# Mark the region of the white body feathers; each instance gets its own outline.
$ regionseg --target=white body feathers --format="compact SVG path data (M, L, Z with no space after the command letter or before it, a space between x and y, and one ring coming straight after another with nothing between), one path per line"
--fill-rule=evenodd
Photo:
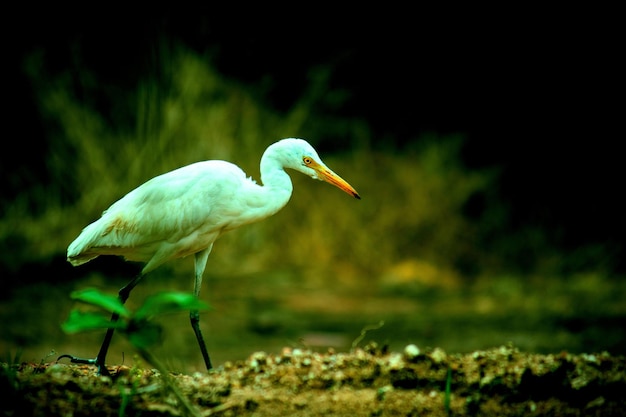
M143 274L170 260L197 253L210 247L221 234L227 231L265 218L274 214L287 204L292 192L292 183L284 168L292 168L317 179L326 180L359 198L357 193L348 184L349 190L344 188L343 181L324 165L315 151L306 141L299 139L284 139L268 147L261 160L261 178L264 186L256 184L237 166L228 162L215 160L195 163L155 177L127 194L104 211L101 218L84 228L82 232L70 245L67 252L67 259L75 266L85 263L101 255L119 255L128 260L145 262ZM304 163L312 158L315 164Z

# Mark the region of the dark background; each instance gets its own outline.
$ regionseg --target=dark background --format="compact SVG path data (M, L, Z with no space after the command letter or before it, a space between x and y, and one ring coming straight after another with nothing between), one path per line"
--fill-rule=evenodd
M468 167L498 166L502 169L497 192L510 208L511 228L529 225L544 228L552 243L572 252L582 245L599 244L615 272L624 272L624 233L626 229L623 177L623 71L619 62L623 51L613 10L518 10L510 9L428 11L424 10L335 10L298 6L298 10L254 11L243 6L236 10L191 10L178 14L170 10L140 14L121 9L94 10L87 13L34 10L9 11L3 16L4 63L5 139L0 165L4 201L11 199L23 189L46 180L45 156L46 142L45 126L36 107L34 86L23 72L24 59L35 50L44 53L45 74L88 68L112 84L132 86L142 76L157 71L155 64L170 44L180 42L210 57L221 73L255 87L262 99L279 111L287 109L307 86L311 69L322 65L331 67L330 87L347 92L347 101L319 110L340 117L346 116L364 119L372 127L375 148L400 151L426 133L465 135L466 143L463 154ZM324 153L350 147L342 138L330 137L318 144Z

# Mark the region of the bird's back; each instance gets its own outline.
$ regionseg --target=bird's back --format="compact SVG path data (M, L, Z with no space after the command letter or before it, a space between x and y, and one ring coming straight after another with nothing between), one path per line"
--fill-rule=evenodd
M169 260L192 254L204 249L210 245L240 217L246 203L238 204L242 188L260 188L247 178L239 167L224 161L205 161L189 165L153 178L127 194L102 213L101 218L84 228L82 232L68 247L67 258L74 265L83 264L100 255L118 255L132 261L146 262L144 273Z

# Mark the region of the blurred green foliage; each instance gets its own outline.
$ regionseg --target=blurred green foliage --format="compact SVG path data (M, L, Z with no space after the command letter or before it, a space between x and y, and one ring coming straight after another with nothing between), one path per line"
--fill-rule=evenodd
M607 257L603 246L583 247L567 255L551 246L545 230L525 224L512 224L509 205L498 192L499 169L469 169L463 162L464 136L428 134L393 142L410 144L399 149L373 137L367 120L334 116L348 93L329 88L330 68L311 68L308 88L286 112L268 107L262 98L265 85L243 85L218 74L208 58L175 46L160 53L151 71L128 83L111 80L78 60L73 71L51 70L43 55L35 53L24 63L37 98L45 135L29 153L14 156L33 169L6 170L5 183L12 187L0 202L0 264L15 278L0 311L7 325L0 343L0 349L26 349L30 359L53 346L75 352L98 349L101 336L74 335L68 342L58 326L72 308L65 296L77 286L111 287L125 283L131 276L108 271L91 275L64 262L67 247L86 225L124 194L156 175L202 159L224 159L236 164L258 181L260 156L268 145L284 137L305 137L316 147L325 162L360 192L361 202L332 187L293 172L294 191L290 203L273 217L225 235L216 243L208 262L203 296L215 307L205 321L212 354L218 361L247 356L252 348L277 349L313 331L345 336L348 345L367 324L385 322L371 337L389 341L396 350L416 341L453 350L474 349L514 340L527 349L545 351L612 347L622 353L624 342L618 329L622 328L624 281L606 279L611 265L599 262ZM150 283L136 287L128 306L160 290L188 291L192 286L193 261L187 259L169 263L151 274ZM167 356L192 364L200 359L192 330L181 332L178 318L165 327L178 336L168 339ZM57 278L59 265L84 276L74 282ZM34 275L23 266L39 265ZM113 351L124 350L123 340Z
M283 137L304 137L314 145L337 138L350 145L330 154L319 151L325 162L358 190L364 200L355 201L339 191L296 174L292 176L295 188L290 204L273 218L221 238L209 261L209 271L254 271L273 268L299 268L304 278L353 281L364 275L374 280L400 265L408 265L405 275L434 274L474 276L508 268L517 255L532 266L539 257L528 253L550 254L540 230L525 230L517 234L507 233L507 211L493 190L497 170L468 170L461 161L463 137L428 135L415 139L414 145L402 150L375 148L365 120L333 118L319 109L331 109L345 98L345 93L328 89L328 68L312 69L309 88L288 112L281 113L265 106L254 90L228 80L213 70L209 58L175 47L157 63L158 68L128 88L104 83L86 68L77 74L63 73L47 76L40 72L42 57L34 53L26 65L38 92L41 115L48 122L48 148L45 157L49 186L27 189L2 207L5 215L0 221L1 261L10 268L64 254L68 244L108 206L141 183L159 174L202 159L224 159L235 163L258 181L258 162L266 146Z

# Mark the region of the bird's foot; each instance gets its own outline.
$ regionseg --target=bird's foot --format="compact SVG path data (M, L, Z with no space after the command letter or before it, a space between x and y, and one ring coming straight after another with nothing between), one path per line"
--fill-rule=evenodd
M57 362L64 358L69 358L71 363L93 365L97 367L97 371L98 375L110 376L108 369L96 358L90 359L80 358L67 354L63 354L57 358Z
M92 359L88 359L80 358L67 354L63 354L57 358L57 362L62 359L65 358L69 358L71 363L97 365L97 358Z

